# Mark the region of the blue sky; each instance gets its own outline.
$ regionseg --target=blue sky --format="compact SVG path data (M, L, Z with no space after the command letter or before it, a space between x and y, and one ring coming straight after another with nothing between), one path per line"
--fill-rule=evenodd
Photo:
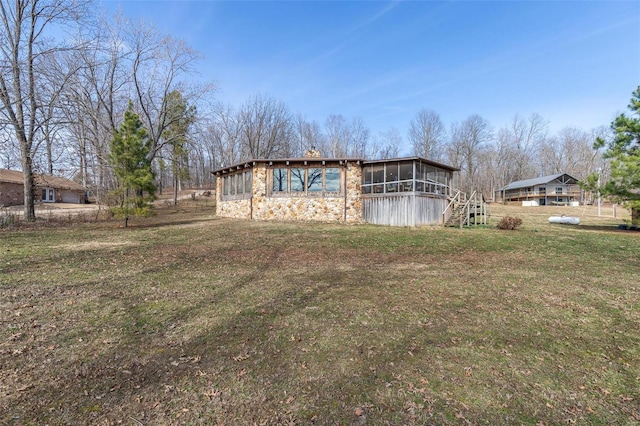
M548 121L551 132L566 126L577 126L585 130L609 125L616 113L625 111L633 90L640 85L640 1L537 2L446 2L414 1L398 2L330 1L314 2L126 1L102 0L108 11L122 10L127 17L150 20L160 29L184 40L205 55L200 67L201 78L217 83L217 100L238 107L252 94L267 94L286 103L292 111L323 124L329 114L343 114L346 118L361 117L376 135L394 125L405 138L409 122L418 111L425 108L437 111L447 126L476 113L489 120L496 130L509 122L515 114L539 113Z

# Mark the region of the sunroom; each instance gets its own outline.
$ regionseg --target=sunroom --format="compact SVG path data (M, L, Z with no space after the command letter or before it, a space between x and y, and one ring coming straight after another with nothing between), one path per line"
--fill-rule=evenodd
M213 171L216 176L217 216L263 220L292 220L379 224L399 226L433 225L443 223L451 190L453 172L458 169L417 157L369 161L351 158L300 158L251 160Z
M368 223L399 226L436 225L443 222L443 214L448 202L447 197L451 195L451 186L454 172L459 169L417 157L398 159L369 161L363 162L362 194L363 220Z
M227 217L244 218L262 220L296 220L358 223L362 221L360 193L361 175L361 159L299 158L288 158L286 159L256 159L214 171L217 178L217 215Z

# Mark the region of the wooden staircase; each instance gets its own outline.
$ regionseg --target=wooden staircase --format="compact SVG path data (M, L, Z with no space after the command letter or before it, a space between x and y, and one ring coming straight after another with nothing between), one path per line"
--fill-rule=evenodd
M454 197L450 201L443 213L443 225L451 227L457 226L461 228L465 226L486 225L488 216L488 211L487 206L483 196L475 191L468 198L465 192L458 191Z

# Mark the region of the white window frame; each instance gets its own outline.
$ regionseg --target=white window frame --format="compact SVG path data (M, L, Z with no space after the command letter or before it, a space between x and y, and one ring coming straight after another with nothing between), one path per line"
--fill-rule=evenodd
M51 188L42 188L42 202L53 203L54 203L56 199L55 196L55 189Z

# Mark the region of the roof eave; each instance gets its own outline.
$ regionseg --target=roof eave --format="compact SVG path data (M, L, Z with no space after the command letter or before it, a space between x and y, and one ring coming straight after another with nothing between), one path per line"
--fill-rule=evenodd
M266 163L270 165L277 164L302 163L338 163L340 164L346 162L363 162L363 159L357 158L335 158L313 157L293 157L289 158L267 159L253 159L228 166L211 171L211 173L217 176L246 168L250 168L262 163Z

